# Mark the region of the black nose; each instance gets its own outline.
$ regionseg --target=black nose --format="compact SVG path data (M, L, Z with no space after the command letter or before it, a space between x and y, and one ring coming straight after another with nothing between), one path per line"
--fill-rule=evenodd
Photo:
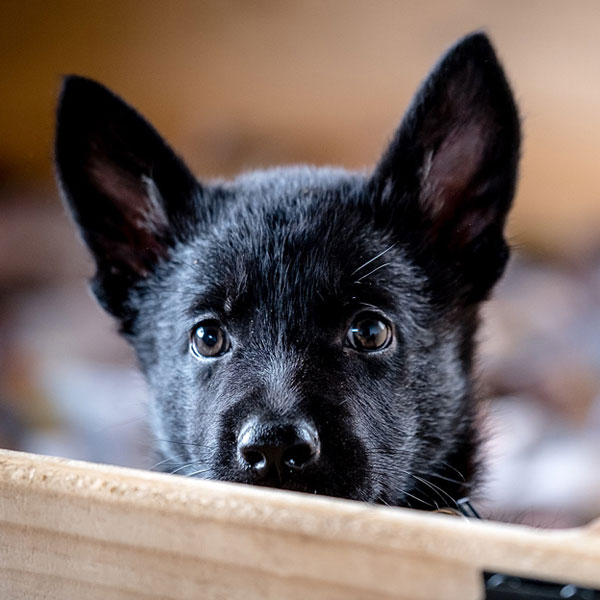
M245 468L249 467L256 476L263 478L273 472L277 474L280 480L285 476L300 472L317 459L320 451L320 445L318 435L314 427L306 422L289 423L283 424L264 422L257 419L251 419L241 428L238 438L238 452L240 460Z

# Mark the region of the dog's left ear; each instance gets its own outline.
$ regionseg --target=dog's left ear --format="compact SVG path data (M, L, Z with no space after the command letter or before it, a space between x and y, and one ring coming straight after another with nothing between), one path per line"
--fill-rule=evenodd
M421 254L450 271L449 280L460 283L471 300L476 301L484 297L503 270L508 256L508 250L503 235L504 222L514 193L519 155L520 133L518 113L508 84L489 41L484 34L478 33L466 37L449 50L422 85L389 147L373 173L372 182L380 218L393 221L393 228L412 229L413 239Z
M56 139L56 167L64 200L78 224L81 233L95 260L97 269L92 282L93 291L104 308L114 316L123 317L128 315L127 299L132 286L149 275L177 242L190 233L203 207L201 186L186 167L149 123L130 106L99 83L82 77L70 76L65 79L59 103Z

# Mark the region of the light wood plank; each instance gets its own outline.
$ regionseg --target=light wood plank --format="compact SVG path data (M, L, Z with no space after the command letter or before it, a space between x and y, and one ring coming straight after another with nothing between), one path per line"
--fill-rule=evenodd
M253 599L341 599L482 599L482 569L492 570L600 587L600 523L581 530L546 531L495 523L469 521L453 517L218 482L206 481L0 450L0 598L41 598L80 599L110 598Z

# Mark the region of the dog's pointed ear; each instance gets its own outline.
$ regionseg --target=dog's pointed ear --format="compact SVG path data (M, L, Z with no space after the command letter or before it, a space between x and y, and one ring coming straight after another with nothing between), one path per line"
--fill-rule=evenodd
M55 151L57 173L64 199L78 224L84 240L95 258L97 270L92 287L104 308L117 316L122 316L127 292L132 283L147 276L161 259L165 257L176 240L185 236L194 220L201 191L200 186L182 162L165 143L157 132L132 108L102 85L83 77L71 76L65 79L59 101Z
M438 63L417 93L390 145L373 173L374 192L379 208L400 227L413 227L423 247L452 264L466 286L471 286L474 300L482 298L502 272L508 256L508 250L503 235L504 222L514 193L520 149L520 128L518 114L509 86L488 38L483 33L475 33L459 41Z

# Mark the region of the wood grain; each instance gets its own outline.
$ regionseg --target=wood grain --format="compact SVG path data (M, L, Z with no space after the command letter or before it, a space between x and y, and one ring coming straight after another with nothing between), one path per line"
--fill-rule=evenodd
M145 598L178 599L313 599L483 599L482 570L493 570L600 587L600 523L581 530L546 531L414 511L201 480L0 450L0 599L134 599Z

